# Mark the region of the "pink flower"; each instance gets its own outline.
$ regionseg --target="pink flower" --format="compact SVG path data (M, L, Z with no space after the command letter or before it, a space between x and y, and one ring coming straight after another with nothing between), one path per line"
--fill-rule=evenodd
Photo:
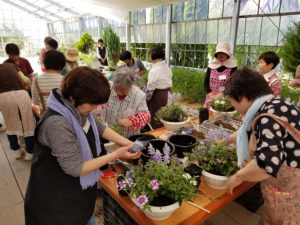
M155 180L150 181L150 183L152 186L152 190L156 190L159 189L159 185L158 181L154 179Z
M137 200L137 205L140 207L144 206L148 201L148 199L146 195L142 195L138 197Z

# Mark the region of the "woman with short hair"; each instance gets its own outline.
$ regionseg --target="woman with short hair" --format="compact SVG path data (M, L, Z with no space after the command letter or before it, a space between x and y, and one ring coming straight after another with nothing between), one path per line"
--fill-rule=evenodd
M93 69L86 67L78 67L67 74L62 83L62 87L58 89L54 89L48 99L48 107L45 113L40 120L35 131L35 151L28 185L25 200L25 217L26 225L72 225L88 225L95 224L93 216L96 198L97 183L100 178L102 166L118 158L133 159L140 157L140 151L131 154L130 150L133 145L131 141L121 136L95 119L91 113L99 104L103 104L108 100L110 93L110 89L108 81L101 73ZM107 139L116 143L120 146L124 146L109 154L101 156L104 149L101 148L100 137Z
M22 72L24 75L32 80L33 80L33 70L28 60L22 57L20 57L20 51L19 47L16 44L12 43L8 43L5 48L6 52L9 57L8 59L3 62L4 63L12 63L16 65Z
M123 136L128 137L132 135L140 133L140 129L144 127L150 120L150 117L146 101L145 93L137 87L133 85L135 78L135 74L131 69L127 68L121 68L114 72L113 77L113 86L111 90L111 94L108 101L104 106L105 113L104 114L104 121L111 125L118 123L121 128L120 132Z
M168 66L165 61L165 51L159 46L155 46L150 49L150 57L153 64L148 76L147 89L147 101L151 116L151 126L155 129L163 126L160 121L155 121L155 113L162 107L166 106L168 101L168 93L173 91L171 90L172 86L172 75L173 75L171 70Z
M24 152L20 147L20 143L18 141L18 137L24 137L25 141L26 151L25 160L31 160L33 151L34 141L33 137L34 133L35 123L32 111L31 100L28 94L25 89L24 84L20 78L17 69L15 65L10 63L6 63L4 64L0 64L0 111L2 112L6 125L7 125L6 132L10 145L11 150L15 151L15 158L20 159Z
M247 68L244 68L233 73L226 84L225 92L229 97L232 104L239 113L244 114L242 126L237 133L231 136L230 142L237 142L238 163L241 168L237 173L230 177L228 184L228 189L231 194L233 189L244 181L255 182L260 182L262 192L264 199L264 210L259 224L267 225L276 224L297 224L300 220L300 216L299 212L300 208L299 202L300 192L300 139L300 120L299 122L300 112L292 103L279 97L274 97L270 88L263 76ZM287 125L282 126L278 121L264 113L277 116L291 127L287 133ZM249 133L251 133L251 126L254 126L251 139L248 146ZM257 121L255 127L252 123L256 116L261 116ZM295 135L290 131L294 129ZM255 151L251 152L254 146ZM253 154L254 158L249 157Z

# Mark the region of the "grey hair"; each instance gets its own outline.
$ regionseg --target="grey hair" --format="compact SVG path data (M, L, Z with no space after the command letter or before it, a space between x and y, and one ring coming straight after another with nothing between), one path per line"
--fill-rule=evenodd
M116 87L127 89L132 87L132 85L135 80L135 75L133 71L133 70L130 69L125 67L126 68L120 68L114 72L113 77L113 85Z

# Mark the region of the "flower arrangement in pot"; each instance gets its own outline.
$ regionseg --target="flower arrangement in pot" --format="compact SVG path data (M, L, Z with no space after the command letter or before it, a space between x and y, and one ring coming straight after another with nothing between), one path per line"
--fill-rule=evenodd
M215 116L226 115L233 116L236 112L229 99L227 96L222 96L220 97L215 99L211 101L210 102L210 106L211 106L210 110L213 114Z
M169 130L173 130L178 129L184 126L189 120L188 114L181 106L173 104L171 104L171 105L163 107L158 110L155 115L155 120L160 121L164 124L165 128Z
M237 158L236 149L230 147L219 141L219 139L215 139L211 138L210 140L206 141L200 141L199 144L195 147L191 153L185 153L185 156L191 161L195 161L199 166L202 170L202 174L207 185L212 188L219 189L224 189L227 187L227 183L228 177L234 174L238 171Z
M127 191L133 200L145 213L151 220L163 220L168 218L172 213L175 210L185 201L191 200L195 196L196 188L192 185L196 178L186 176L183 166L176 157L170 157L168 149L165 149L164 154L152 147L152 158L145 164L140 163L129 173L124 178L124 180L119 182L117 188Z
M148 162L152 157L153 159L153 149L154 149L162 155L165 155L167 151L168 153L168 154L171 158L175 152L175 147L171 142L163 140L157 139L151 139L142 150L142 154L141 157L142 161L144 164ZM158 154L157 152L156 156Z

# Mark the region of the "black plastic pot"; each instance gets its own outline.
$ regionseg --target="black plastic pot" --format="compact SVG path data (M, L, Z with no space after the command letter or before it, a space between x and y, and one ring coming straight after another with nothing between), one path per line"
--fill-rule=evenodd
M143 134L138 134L130 136L128 139L133 142L136 141L137 138L139 138L143 137L143 139L147 139L150 140L155 139L155 136L154 136L150 134L146 134L142 133Z
M134 142L139 138L143 140L144 141L148 140L152 140L155 139L155 136L154 136L150 134L135 134L137 135L133 135L128 138L130 141ZM130 163L134 165L137 165L138 164L138 160L140 159L133 159L135 160L130 160Z
M152 145L154 149L158 149L162 154L164 154L163 149L166 143L170 148L170 156L172 156L175 152L175 148L173 144L168 141L161 140L157 139L155 139L150 141L149 142L146 147L142 150L142 153L141 157L143 161L143 163L145 163L150 160L151 155L149 155L148 151L148 147L150 144Z
M197 139L194 137L190 135L182 134L176 134L178 135L173 135L169 137L168 141L172 143L175 147L175 152L178 158L183 158L184 156L183 152L191 152L193 147L197 144Z
M192 164L189 166L184 168L184 170L185 172L190 174L192 176L196 178L196 182L198 182L194 185L197 189L198 188L201 182L201 177L202 169L198 166L196 164Z

